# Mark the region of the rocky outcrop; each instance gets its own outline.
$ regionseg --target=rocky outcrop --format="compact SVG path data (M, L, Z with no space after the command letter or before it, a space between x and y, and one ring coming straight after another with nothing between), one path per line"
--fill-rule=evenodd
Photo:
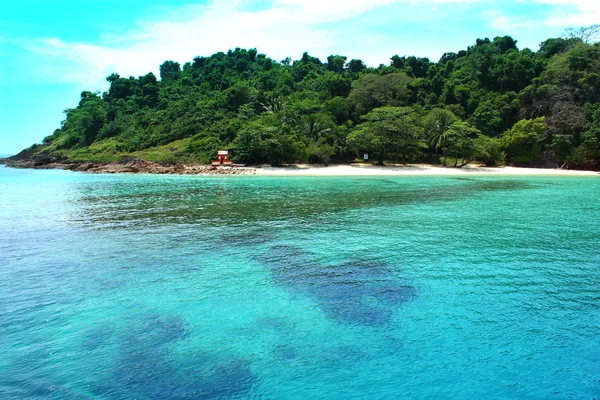
M202 174L221 175L252 175L256 173L256 169L238 165L226 166L184 165L185 164L170 165L163 165L129 156L113 163L93 163L89 162L79 163L75 162L67 163L54 162L42 163L38 160L24 159L6 159L6 165L10 167L19 168L52 169L65 169L89 173L136 173L159 174L200 175Z

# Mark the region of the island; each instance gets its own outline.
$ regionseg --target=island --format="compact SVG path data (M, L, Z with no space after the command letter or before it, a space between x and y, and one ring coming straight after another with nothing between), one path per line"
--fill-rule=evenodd
M122 77L115 72L106 78L110 86L105 93L82 91L77 107L65 110L66 116L60 127L42 141L5 160L6 166L32 168L61 168L91 172L210 173L245 174L267 169L234 166L239 165L313 165L378 166L434 165L456 171L472 164L488 167L504 166L597 171L600 165L600 43L590 44L580 37L552 38L541 43L538 50L519 49L511 36L478 39L465 50L445 53L437 62L413 56L391 56L389 64L368 68L362 60L333 54L323 61L306 53L298 60L275 61L254 49L236 49L206 57L199 56L181 66L178 62L166 61L160 66L160 80L152 72L140 77ZM228 151L234 167L208 165L219 151Z

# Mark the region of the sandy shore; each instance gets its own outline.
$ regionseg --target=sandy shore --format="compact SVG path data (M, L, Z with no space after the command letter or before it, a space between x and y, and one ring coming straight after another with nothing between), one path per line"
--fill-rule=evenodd
M416 164L377 166L370 164L331 165L327 166L311 164L297 164L280 167L272 167L267 165L257 166L244 166L176 165L165 166L133 157L127 157L119 161L107 164L85 163L51 163L38 165L33 160L13 160L5 164L9 167L20 168L51 169L65 169L89 173L135 173L189 175L250 175L273 176L442 176L487 175L510 176L595 176L600 177L600 172L575 170L508 167L499 167L493 168L468 165L462 168L444 167L425 164Z
M462 168L445 167L422 164L413 164L401 166L379 166L360 164L323 166L300 164L291 166L277 167L264 166L256 169L256 175L277 176L389 176L414 175L431 176L454 175L512 175L531 176L535 175L548 176L596 176L600 177L600 173L595 171L588 171L557 169L522 168L516 167L500 167L494 168L473 166L469 165Z

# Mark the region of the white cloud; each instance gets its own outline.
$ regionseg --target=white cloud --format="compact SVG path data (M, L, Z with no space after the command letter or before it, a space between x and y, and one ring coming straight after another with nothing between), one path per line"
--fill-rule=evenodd
M492 11L485 12L481 15L483 19L488 20L488 25L492 28L507 34L511 34L517 30L535 30L542 22L525 18L521 16L508 16L497 10Z
M212 0L208 4L187 6L151 21L140 21L135 28L121 35L105 34L94 44L69 42L56 38L39 38L20 42L24 47L35 55L34 62L29 63L34 75L41 81L75 83L79 88L106 88L105 76L115 71L124 76L137 76L152 71L158 75L158 66L165 60L169 59L184 63L199 55L207 55L237 47L257 47L259 51L279 60L289 56L297 58L305 51L322 58L333 53L342 52L351 58L361 58L371 66L388 61L386 57L398 51L392 41L401 42L398 37L386 36L385 32L362 34L360 25L351 32L340 32L335 28L335 24L377 9L404 2L414 12L438 15L435 7L450 3L473 3L484 0L273 0L268 8L256 8L256 0ZM550 14L536 17L510 16L492 11L483 14L490 28L510 34L516 31L530 32L542 27L578 27L600 22L600 0L532 0L551 7ZM441 38L436 42L430 39L426 46L416 32L405 32L401 46L403 53L434 57L439 55L435 45L448 47L448 38ZM456 43L457 50L464 43Z
M439 4L472 2L478 0L431 0L415 2L415 0L276 0L270 8L256 11L248 11L253 2L245 0L221 1L215 0L205 6L191 5L165 16L163 20L148 22L139 22L137 27L120 36L103 35L99 44L74 43L55 38L44 38L26 41L24 46L41 58L36 73L38 78L53 81L71 82L86 87L105 88L104 77L115 71L123 76L144 74L151 70L158 75L158 66L165 60L169 59L184 63L199 55L207 55L237 47L257 47L259 51L279 60L289 56L297 59L305 50L321 58L338 51L340 41L347 39L323 27L393 3L409 3L427 7ZM366 49L367 54L356 54L367 63L376 65L387 60L375 53L382 48L364 46L369 39L358 37L360 33L356 32L356 48Z
M556 7L551 16L545 20L545 24L554 27L580 27L600 23L600 1L596 0L533 0L537 3L550 5Z
M541 15L531 15L527 17L513 13L510 16L498 10L490 11L482 13L482 17L488 22L488 26L494 29L509 33L524 31L533 31L544 29L558 34L561 28L563 29L572 27L577 28L600 23L600 0L532 0L536 4L547 6Z
M308 18L306 21L310 23L317 22L331 22L348 18L352 16L358 15L375 8L398 2L397 0L371 0L369 1L359 0L276 0L274 8L300 14Z

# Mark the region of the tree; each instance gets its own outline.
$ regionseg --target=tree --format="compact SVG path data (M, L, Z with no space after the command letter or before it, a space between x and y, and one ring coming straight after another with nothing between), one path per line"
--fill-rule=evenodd
M450 111L442 109L433 109L427 114L425 121L425 131L428 137L429 145L434 148L436 152L441 149L443 153L443 160L442 165L446 165L447 136L448 130L457 119L457 117Z
M346 56L335 55L331 55L327 57L327 69L330 71L338 73L342 73L344 70L344 68L347 58Z
M99 132L106 121L107 113L105 103L97 93L93 93L88 91L81 92L81 99L77 108L66 110L67 117L61 129L62 133L61 137L58 142L58 147L68 148L88 146L94 142Z
M326 115L315 114L311 114L301 118L300 123L296 127L296 131L301 134L310 139L316 142L320 140L324 134L330 132L331 128L330 126L331 122Z
M348 121L349 117L349 107L347 102L344 98L340 97L334 97L334 98L326 102L325 105L326 110L333 116L337 124L342 124Z
M573 28L567 28L565 31L566 35L571 39L578 39L587 44L597 36L600 32L600 24L595 24L587 27Z
M239 132L233 143L233 152L236 158L246 163L256 164L265 163L269 163L273 165L280 165L285 161L286 155L286 143L285 139L280 133L278 128L260 123L255 123Z
M353 59L348 62L347 66L347 70L351 73L359 73L366 69L366 66L362 60L358 59Z
M473 151L472 155L474 159L484 162L486 166L490 167L498 165L503 160L502 145L500 139L494 138L479 134L472 142L472 147Z
M151 72L146 75L139 77L138 82L138 89L136 92L138 105L142 108L146 106L152 108L156 106L158 102L159 96L159 90L157 80L155 75Z
M300 60L293 62L292 69L292 73L297 83L301 81L312 72L322 71L322 62L318 58L310 56L306 51Z
M378 107L389 106L403 106L408 104L409 97L408 84L411 80L405 73L392 73L383 76L372 74L368 74L363 76L356 81L348 97L348 102L354 108L356 116L359 117Z
M430 66L430 62L428 58L419 58L412 56L406 58L405 65L405 69L407 74L414 77L419 78L425 77Z
M487 136L496 136L501 122L500 114L498 109L492 101L488 100L479 103L479 104L471 117L471 122Z
M308 145L306 151L309 158L309 162L315 162L322 163L327 165L331 161L331 156L335 154L334 146L328 144L321 140L317 142L313 142Z
M180 73L180 64L176 62L172 61L165 61L160 67L160 74L161 80L175 80L179 77Z
M541 117L534 119L526 119L518 121L514 126L503 134L501 139L506 152L507 162L524 163L532 163L538 160L541 155L541 143L547 138L548 130L545 121L545 117Z
M561 38L552 38L546 40L540 44L540 48L537 54L541 55L543 57L548 59L557 54L564 53L576 44L580 43L580 39L572 38L567 39Z
M362 118L364 122L357 126L357 128L348 135L347 141L349 145L357 151L361 150L372 151L376 153L379 165L383 165L386 155L399 155L412 153L416 150L426 147L423 136L423 129L416 124L416 116L413 110L409 107L395 107L388 106L374 109Z
M228 98L229 106L232 110L237 110L243 105L249 103L254 103L255 100L258 94L257 90L244 81L238 81L231 87L225 91Z
M398 69L403 69L406 62L406 57L401 57L397 55L395 55L391 57L391 66Z
M454 167L462 167L472 162L478 156L477 148L473 145L478 136L481 136L479 130L468 123L464 121L456 121L449 126L445 133L445 146L444 153L455 159Z
M350 79L341 74L329 71L321 75L317 76L310 80L310 85L312 89L321 93L325 98L342 97L347 97L352 87L352 83Z
M584 158L588 159L592 158L596 158L600 157L600 105L593 114L593 119L590 125L588 130L582 134L582 143L581 145L583 153Z
M177 157L208 161L216 149L231 149L232 155L243 161L278 163L302 160L311 162L346 161L354 157L352 150L371 150L374 158L430 160L436 152L445 165L449 157L457 158L457 166L475 158L489 165L497 163L504 149L509 162L530 164L554 158L572 165L600 168L600 117L596 116L600 100L600 44L591 44L596 26L573 30L571 37L549 39L541 43L539 52L517 48L517 42L509 36L479 39L467 49L444 54L437 64L415 56L392 56L389 64L370 69L360 60L332 54L324 63L305 52L299 60L276 61L252 49L234 49L204 57L196 57L181 68L177 62L169 60L160 65L160 81L151 73L137 77L122 77L115 73L107 77L110 88L101 95L84 92L78 106L68 110L65 122L35 150L59 157L96 153L109 149L112 157L121 152L135 152L157 146L150 153L165 151L161 146L176 141ZM423 144L429 144L431 151L423 151Z
M552 110L552 114L546 119L546 123L550 137L550 143L549 148L553 150L558 160L564 165L572 151L572 149L578 145L580 141L580 135L586 128L588 123L580 108L574 104L569 102L557 102Z
M108 92L109 93L105 95L105 99L109 102L116 101L120 99L126 99L134 94L137 84L137 83L134 77L128 79L120 77L118 74L112 74L106 78L109 83L110 81L110 87Z
M107 81L112 84L117 81L120 77L120 75L116 73L114 73L105 78Z

